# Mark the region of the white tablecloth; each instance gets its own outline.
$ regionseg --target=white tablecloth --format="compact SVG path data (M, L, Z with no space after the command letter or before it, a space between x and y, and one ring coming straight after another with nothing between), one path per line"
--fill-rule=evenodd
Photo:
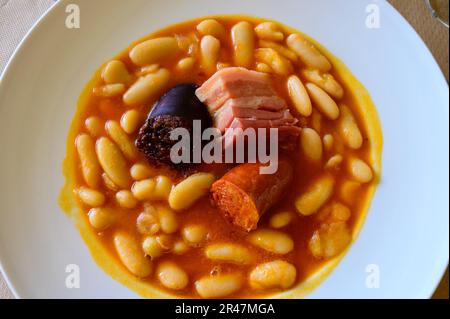
M15 49L27 32L38 19L54 2L53 0L0 0L0 74L2 72ZM14 298L12 295L5 282L2 275L0 273L0 299L5 299Z

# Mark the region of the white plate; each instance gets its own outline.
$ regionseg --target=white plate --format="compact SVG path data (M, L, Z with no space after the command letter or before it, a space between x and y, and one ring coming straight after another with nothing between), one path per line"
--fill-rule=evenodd
M66 135L75 110L77 98L84 85L99 66L134 41L163 26L190 18L211 14L244 13L275 19L309 34L342 59L369 90L378 109L383 129L384 141L382 178L361 234L347 255L331 275L309 297L343 297L368 298L413 297L426 298L432 294L448 262L449 244L449 170L449 140L448 87L437 65L419 37L398 13L384 1L376 1L380 16L380 29L366 27L367 7L373 0L334 0L310 1L288 0L229 0L225 1L141 0L126 1L118 0L72 0L59 2L37 24L22 43L3 75L0 85L0 181L0 255L3 272L16 296L27 298L132 297L136 295L107 276L95 265L79 235L57 204L58 193L63 183L61 164L65 154ZM67 29L65 8L68 3L78 3L81 10L81 29ZM81 278L79 290L65 288L67 264L79 264ZM379 268L380 288L367 288L368 264Z

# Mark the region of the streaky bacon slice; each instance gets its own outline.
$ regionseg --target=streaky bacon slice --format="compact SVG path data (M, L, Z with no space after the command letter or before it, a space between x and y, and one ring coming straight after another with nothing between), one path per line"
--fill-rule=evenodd
M267 74L249 70L239 67L232 67L219 70L200 87L196 90L196 94L200 101L206 103L211 113L219 108L230 98L256 96L271 96L276 94L271 84L271 79Z
M282 111L270 111L262 110L231 106L223 106L220 110L216 112L213 119L214 123L214 126L220 130L220 132L224 132L226 128L230 126L234 118L241 118L255 120L276 120L280 119L291 120L295 120L288 110L286 109Z
M275 95L270 96L247 96L235 98L232 98L226 101L221 108L233 106L234 107L240 107L245 108L266 110L273 111L279 111L287 108L286 102L281 98Z

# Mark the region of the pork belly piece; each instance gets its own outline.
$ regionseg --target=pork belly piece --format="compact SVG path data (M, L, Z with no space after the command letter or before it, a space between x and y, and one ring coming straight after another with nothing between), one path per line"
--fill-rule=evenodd
M293 178L293 170L291 164L285 160L279 160L277 171L273 174L260 174L261 163L248 163L237 166L232 169L212 185L211 190L213 201L225 218L235 225L242 228L246 231L256 229L258 221L262 215L282 198Z
M250 128L267 128L266 135L269 136L270 132L269 128L278 128L278 142L284 142L284 148L289 149L297 143L298 137L301 131L301 127L295 126L297 119L293 118L293 120L289 119L265 120L257 120L238 118L234 118L230 126L231 130L226 130L222 137L222 143L224 150L231 147L234 147L237 136L244 134L243 131L238 131L233 129L240 128L243 130Z
M272 96L276 94L271 84L271 81L268 75L264 73L253 71L238 67L230 67L218 71L199 88L196 90L196 94L200 101L204 102L208 107L209 111L213 112L223 105L229 98L263 96Z
M259 109L271 111L279 111L287 108L286 102L281 98L275 95L270 96L247 96L229 99L223 104L222 108L231 106L235 107L255 109Z
M289 110L277 111L276 112L263 110L253 109L240 107L230 106L224 106L217 111L214 115L213 119L214 123L214 127L218 128L222 133L230 126L234 118L242 118L256 120L274 120L279 119L294 120L293 116L290 114Z

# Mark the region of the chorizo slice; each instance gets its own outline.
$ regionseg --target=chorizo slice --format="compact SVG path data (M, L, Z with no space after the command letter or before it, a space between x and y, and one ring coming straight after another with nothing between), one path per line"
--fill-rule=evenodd
M247 231L255 229L260 217L271 207L280 200L293 178L293 170L291 164L285 160L278 161L278 170L273 174L260 174L260 168L264 164L256 163L246 163L235 167L229 171L220 179L214 183L211 188L212 198L215 204L223 215L233 224L242 228Z

